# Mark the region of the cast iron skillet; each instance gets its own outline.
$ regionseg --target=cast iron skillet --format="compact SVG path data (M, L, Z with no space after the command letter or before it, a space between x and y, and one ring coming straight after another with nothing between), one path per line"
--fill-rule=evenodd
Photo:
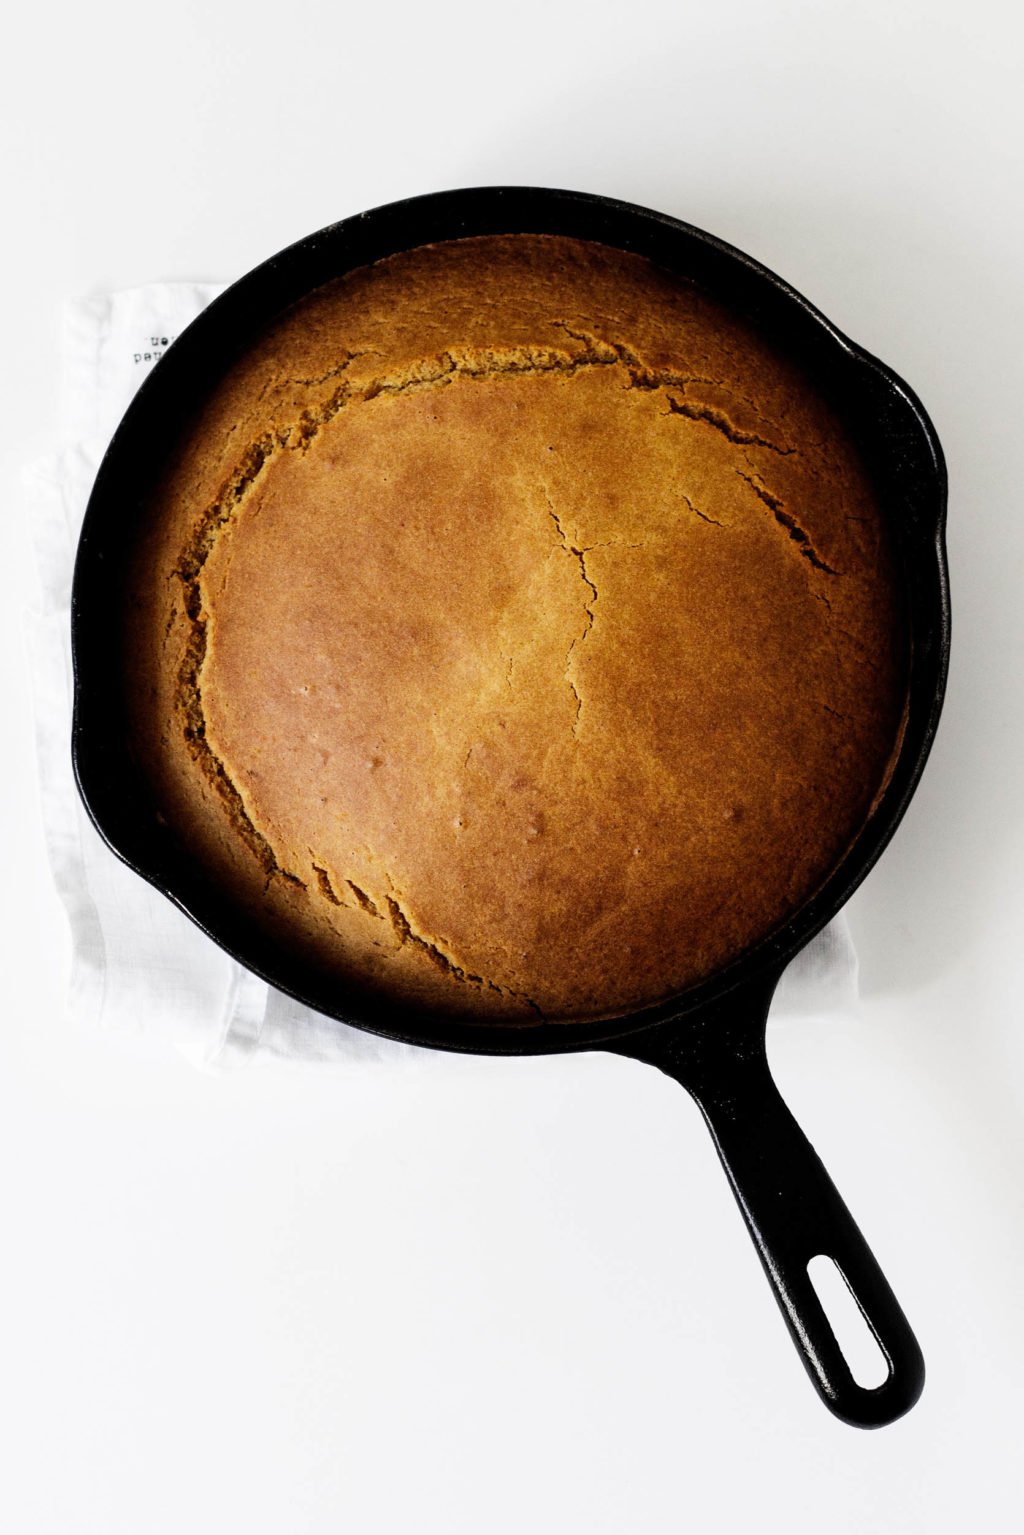
M230 288L176 341L140 390L110 445L96 481L81 534L71 603L75 673L74 764L81 795L96 826L114 852L166 895L230 954L278 988L328 1015L400 1040L452 1050L512 1055L603 1048L657 1065L688 1089L705 1116L740 1208L802 1361L826 1405L845 1422L866 1427L888 1424L915 1404L924 1383L924 1360L907 1320L853 1219L774 1085L765 1055L764 1028L773 991L787 962L841 907L887 844L919 779L937 726L948 662L950 621L943 539L946 481L941 447L913 391L888 369L849 341L800 295L758 263L708 234L664 215L597 196L547 189L487 188L438 193L378 208L316 233L275 256ZM783 342L836 405L867 459L899 552L912 645L906 730L891 779L866 829L817 894L786 924L716 975L666 1004L597 1024L480 1025L410 1017L371 998L355 997L252 929L170 837L155 816L133 756L117 686L122 634L124 552L132 545L148 488L179 420L271 316L312 288L352 268L424 243L480 233L559 233L631 249L700 284ZM817 1255L829 1256L841 1271L889 1363L885 1382L870 1390L856 1384L809 1278L807 1262Z

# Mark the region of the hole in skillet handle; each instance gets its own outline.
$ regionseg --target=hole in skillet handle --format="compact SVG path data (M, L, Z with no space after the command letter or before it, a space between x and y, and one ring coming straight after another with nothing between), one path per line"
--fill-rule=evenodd
M841 1271L830 1257L820 1253L810 1260L808 1271L812 1285L856 1383L863 1388L872 1389L883 1384L888 1377L889 1363Z
M742 1214L801 1360L825 1405L846 1424L866 1428L881 1427L898 1419L916 1403L924 1386L925 1370L920 1347L892 1290L826 1170L779 1094L769 1069L765 1049L765 1023L780 972L776 970L734 989L696 1015L615 1043L611 1048L660 1068L687 1089L703 1113ZM809 1265L820 1256L833 1260L883 1356L887 1374L873 1387L857 1382L822 1304Z

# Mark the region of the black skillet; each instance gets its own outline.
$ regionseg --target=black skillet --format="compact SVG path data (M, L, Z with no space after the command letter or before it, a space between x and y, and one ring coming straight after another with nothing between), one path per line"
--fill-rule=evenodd
M178 338L140 390L110 445L96 481L81 535L71 601L76 697L72 748L78 785L96 827L115 853L166 895L231 955L278 988L328 1015L399 1040L446 1049L510 1055L602 1048L655 1064L687 1088L705 1116L745 1221L803 1363L826 1405L845 1422L870 1428L891 1422L914 1405L923 1387L924 1361L904 1313L822 1164L785 1106L768 1071L763 1034L773 991L788 961L845 903L887 844L919 779L937 726L948 663L950 620L943 538L946 480L941 447L913 391L883 365L851 343L800 295L758 263L708 234L666 216L601 197L547 189L485 188L438 193L379 208L315 233L272 258L230 288ZM859 839L816 895L788 923L707 981L659 1007L595 1024L476 1025L408 1016L369 997L350 994L256 932L160 825L133 757L117 685L122 640L123 558L136 536L149 486L181 420L272 316L317 285L358 266L425 243L481 233L559 233L635 251L706 288L782 343L834 403L867 459L900 557L911 641L908 715L898 759L881 801ZM887 1379L871 1390L855 1382L809 1277L808 1262L819 1254L834 1260L888 1362Z

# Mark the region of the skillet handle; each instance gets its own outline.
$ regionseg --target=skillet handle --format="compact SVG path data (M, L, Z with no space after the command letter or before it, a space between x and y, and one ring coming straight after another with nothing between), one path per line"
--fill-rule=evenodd
M802 1362L825 1405L846 1423L865 1428L887 1425L912 1408L922 1392L925 1372L922 1352L896 1297L825 1168L785 1104L771 1076L765 1052L764 1027L777 974L753 988L743 987L709 1008L699 1022L660 1029L615 1048L657 1066L685 1086L702 1110L739 1206ZM856 1384L807 1272L809 1261L820 1254L834 1260L888 1363L887 1378L872 1389Z

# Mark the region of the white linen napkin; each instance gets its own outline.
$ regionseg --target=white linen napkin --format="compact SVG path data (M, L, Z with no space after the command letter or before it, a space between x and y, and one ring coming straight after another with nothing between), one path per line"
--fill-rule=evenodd
M142 379L177 335L222 289L222 284L154 284L74 302L66 313L60 451L26 471L27 516L37 557L39 593L36 609L26 615L35 708L38 764L45 830L54 879L71 925L72 961L68 1005L71 1016L101 1028L138 1033L173 1042L200 1067L219 1068L254 1055L359 1065L370 1061L419 1067L444 1062L441 1053L398 1044L337 1022L295 1003L228 958L159 893L127 869L103 844L81 805L73 779L69 747L71 714L70 595L75 548L91 486L107 443ZM847 1011L857 998L857 961L845 917L841 914L790 964L777 993L772 1017Z

